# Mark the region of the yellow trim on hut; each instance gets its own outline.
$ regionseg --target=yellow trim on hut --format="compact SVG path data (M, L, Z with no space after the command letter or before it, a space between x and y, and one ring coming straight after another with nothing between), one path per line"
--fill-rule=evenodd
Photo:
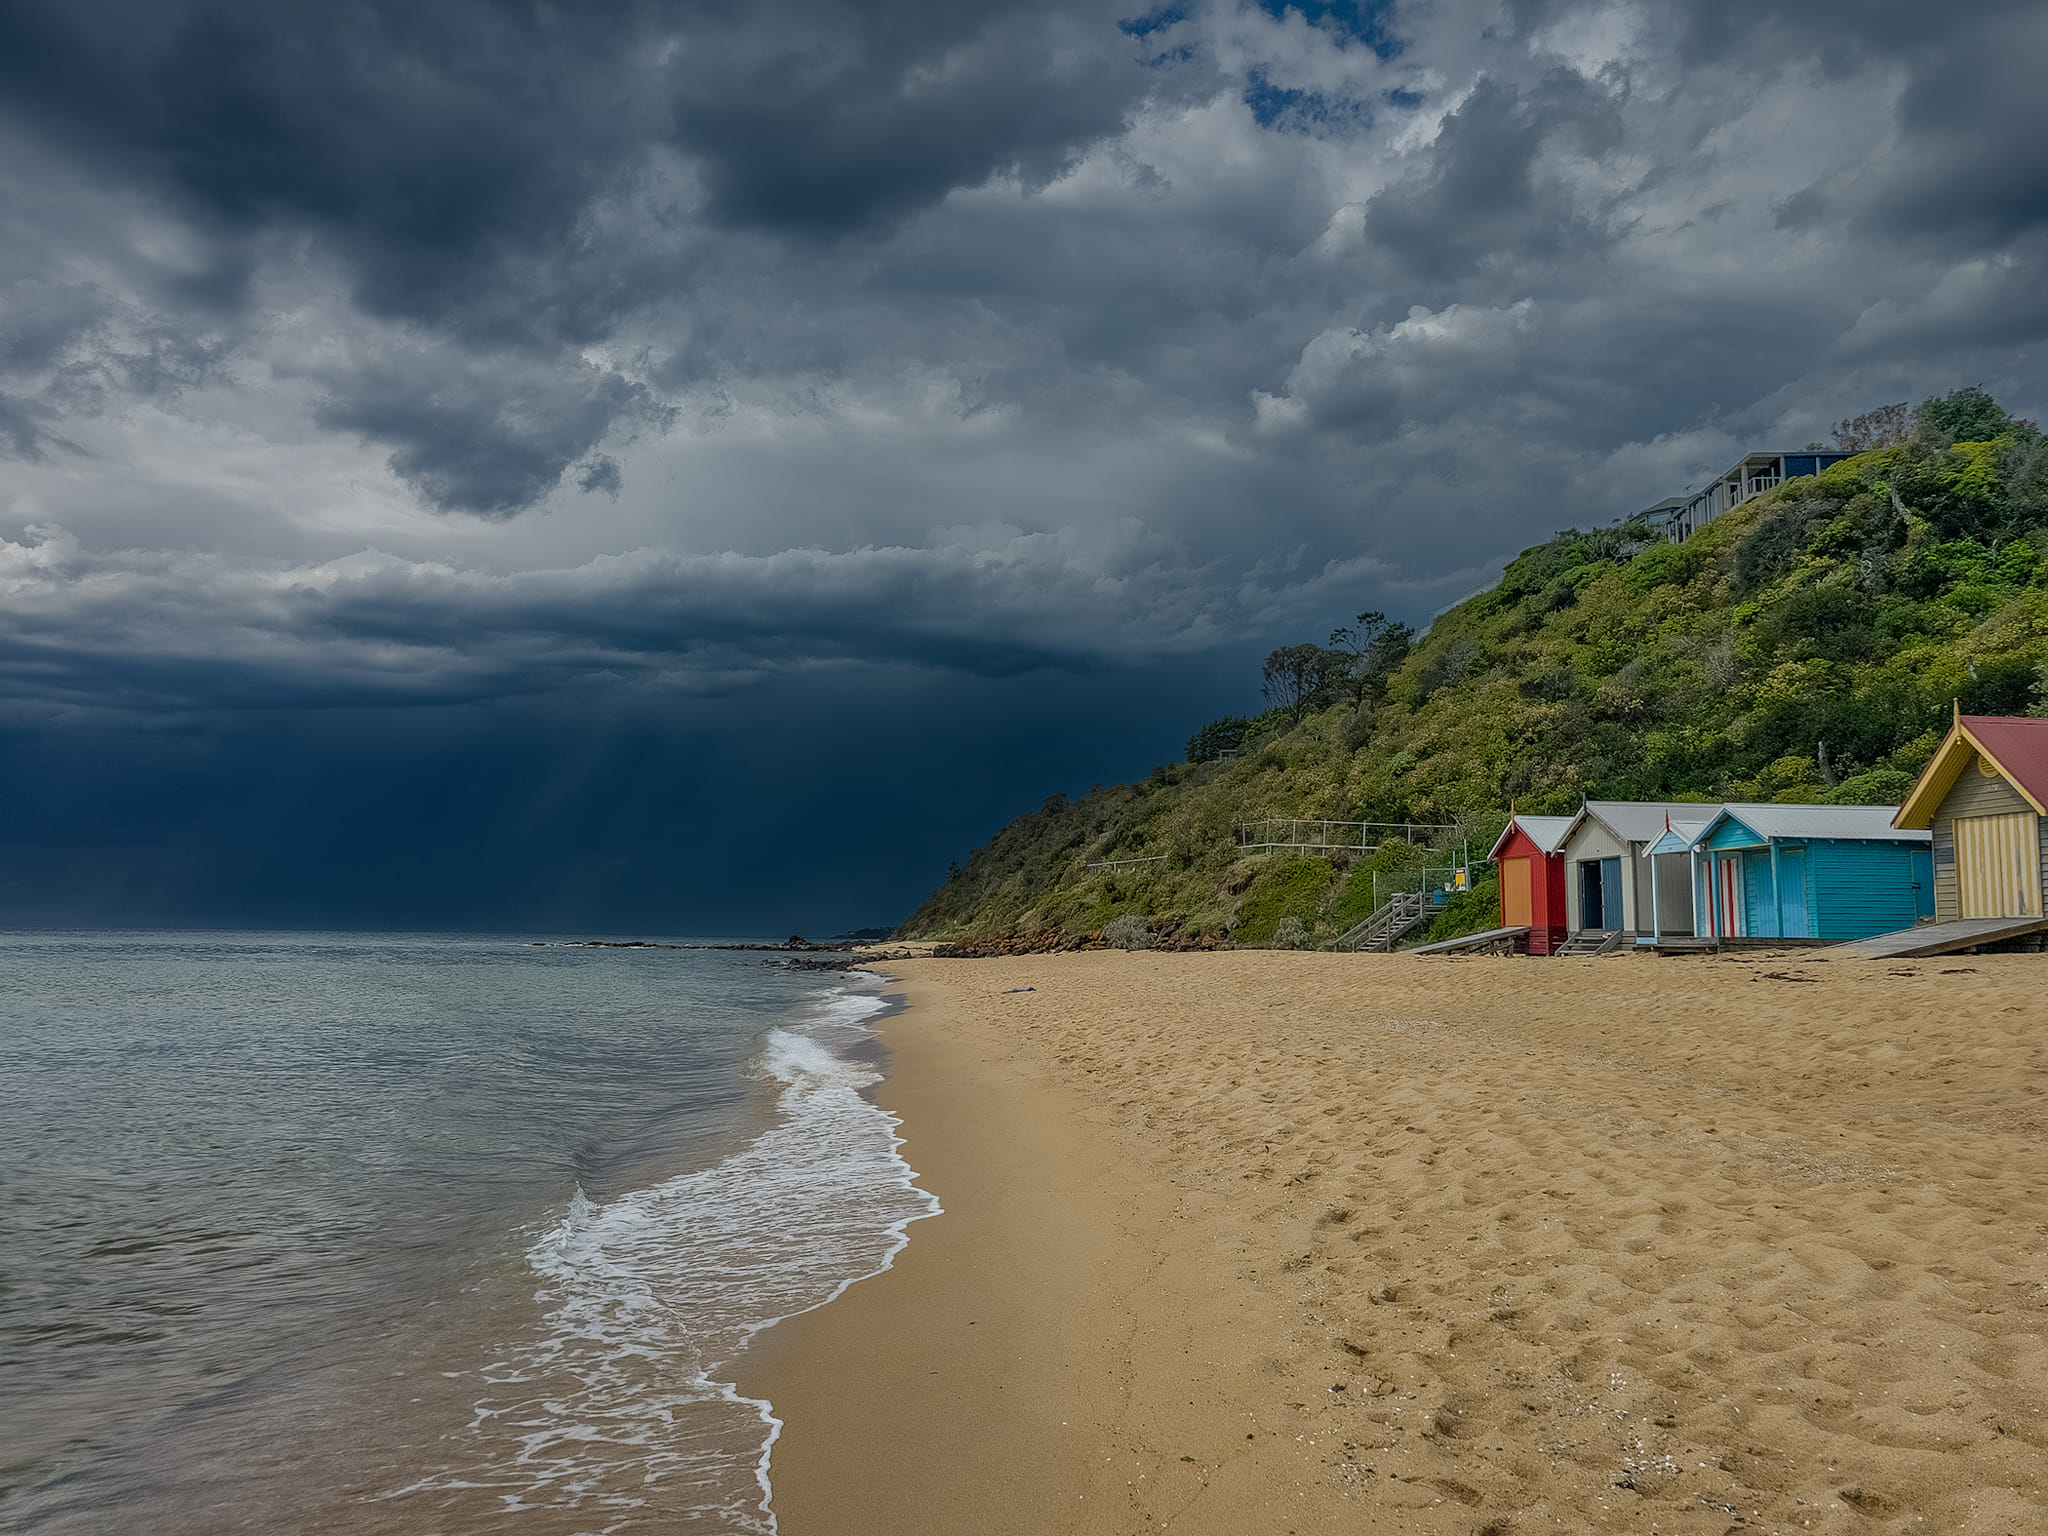
M1984 747L1962 722L1959 714L1943 741L1893 818L1893 826L1902 829L1930 829L1939 808L1974 757L1998 770L2001 777L2039 815L2048 815L2048 809L2010 772L2005 770L1994 754Z

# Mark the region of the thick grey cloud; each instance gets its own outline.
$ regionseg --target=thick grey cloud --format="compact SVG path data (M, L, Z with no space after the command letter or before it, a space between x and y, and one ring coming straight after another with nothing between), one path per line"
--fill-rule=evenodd
M1092 670L1200 648L1243 626L1242 608L1272 599L1255 581L1231 593L1205 593L1199 573L1167 565L1142 539L1112 553L1049 535L1020 535L997 547L793 549L766 556L680 556L641 548L568 568L501 573L368 552L311 564L144 551L90 552L60 529L35 528L20 542L0 541L0 695L14 705L194 708L222 704L456 703L605 682L718 693L767 674L854 662L902 664L997 676L1048 668Z
M184 300L188 326L233 322L263 301L253 289L263 260L298 239L339 273L364 316L423 328L500 360L514 352L564 375L556 386L537 385L525 366L496 406L471 389L402 382L372 361L354 378L334 377L319 420L392 446L392 468L433 506L497 516L536 503L615 421L645 419L644 391L613 372L581 377L584 348L613 341L625 321L692 288L687 229L746 228L817 241L883 230L952 191L1006 173L1042 183L1122 120L1152 83L1105 8L971 4L534 4L471 0L436 6L281 7L238 0L84 7L20 0L0 7L0 103L22 152L61 157L64 174L126 187L186 224L203 258L148 296ZM33 442L31 409L9 414L11 439ZM65 339L92 339L82 320Z
M1568 187L1548 183L1540 162L1547 149L1578 159L1595 159L1622 143L1621 111L1612 96L1572 69L1559 66L1546 71L1526 92L1495 76L1481 76L1466 99L1445 118L1431 154L1398 182L1375 195L1366 206L1365 231L1369 240L1401 261L1412 276L1438 280L1466 276L1493 259L1524 265L1597 257L1600 231Z
M609 369L507 356L477 358L446 348L406 348L385 356L326 370L330 390L314 408L314 421L393 447L389 467L402 480L432 505L490 515L513 515L546 496L571 464L582 461L581 488L616 491L621 479L616 460L594 452L597 443L625 420L661 425L674 416L638 384Z

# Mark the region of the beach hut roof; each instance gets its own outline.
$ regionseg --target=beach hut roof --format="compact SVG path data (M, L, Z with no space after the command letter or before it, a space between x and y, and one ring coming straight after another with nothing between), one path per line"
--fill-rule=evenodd
M1565 837L1576 818L1571 816L1528 816L1517 814L1512 816L1507 826L1488 854L1488 858L1497 859L1503 846L1518 827L1545 855L1555 854L1561 846Z
M1589 817L1602 823L1620 840L1631 843L1649 843L1662 837L1668 820L1674 823L1681 818L1695 820L1711 816L1714 807L1696 802L1628 802L1588 801L1574 821L1574 826Z
M1725 804L1709 826L1709 830L1726 820L1734 820L1763 840L1876 840L1898 842L1926 842L1929 834L1918 830L1901 830L1894 825L1895 807L1740 803Z
M1707 820L1682 822L1674 820L1666 831L1648 851L1653 854L1678 853L1690 851L1710 824Z
M2038 814L2048 814L2048 719L2012 717L1959 716L1896 815L1896 825L1911 828L1930 828L1938 809L1975 751L1995 765Z

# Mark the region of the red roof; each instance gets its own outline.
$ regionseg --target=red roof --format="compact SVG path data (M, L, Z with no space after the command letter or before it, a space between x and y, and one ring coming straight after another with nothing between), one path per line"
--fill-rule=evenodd
M1987 717L1963 716L1960 723L1997 765L2038 804L2048 804L2048 719L2020 717Z

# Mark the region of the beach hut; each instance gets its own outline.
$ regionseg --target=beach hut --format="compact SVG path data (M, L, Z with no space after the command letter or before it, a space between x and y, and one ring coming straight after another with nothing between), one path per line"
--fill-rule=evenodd
M1696 803L1588 801L1572 822L1561 847L1566 873L1567 946L1577 948L1617 931L1627 937L1650 938L1657 927L1651 914L1654 897L1649 851L1678 820L1699 821L1713 808Z
M1514 814L1488 856L1497 862L1501 899L1501 927L1528 927L1526 950L1533 955L1548 955L1566 939L1566 881L1562 842L1574 819L1568 816L1525 816Z
M2048 908L2048 719L1963 716L1957 713L1949 732L1894 818L1898 828L1926 830L1932 837L1934 916L1941 924L1971 919L2041 917Z
M1893 807L1762 804L1724 805L1693 840L1690 856L1695 872L1692 895L1700 936L1720 941L1751 939L1842 942L1907 928L1935 912L1931 841L1926 832L1895 827Z
M1652 898L1649 908L1652 918L1652 944L1661 945L1705 942L1700 933L1696 848L1709 823L1705 818L1669 822L1663 835L1646 851L1651 870ZM1718 808L1689 806L1686 811L1695 818Z

